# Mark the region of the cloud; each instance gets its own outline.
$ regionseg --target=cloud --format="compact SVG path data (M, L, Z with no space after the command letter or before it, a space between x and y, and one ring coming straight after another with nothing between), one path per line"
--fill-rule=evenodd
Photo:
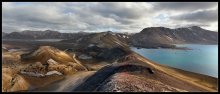
M172 19L177 20L188 21L193 22L206 23L218 21L218 11L217 9L215 10L206 10L200 11L189 13L187 13L171 17Z
M3 2L2 11L2 20L3 32L8 32L19 31L27 29L36 30L44 30L48 29L55 30L63 32L76 32L80 31L93 32L97 31L98 32L110 30L114 30L118 32L138 32L147 27L157 26L172 27L177 27L177 25L185 26L188 24L197 24L202 26L205 25L208 29L213 30L217 30L216 23L217 19L218 3L212 2L213 3L206 2L208 3L166 3L128 2L92 2L53 2L55 3L47 2L37 2L17 3ZM204 22L208 22L210 24L207 26Z
M158 10L166 10L181 11L193 11L203 9L207 9L212 8L218 6L218 3L216 2L161 2L159 3L154 3L155 8L154 6L154 8Z
M110 17L112 15L118 16L118 17L122 18L133 19L137 19L143 17L143 16L147 11L148 13L148 9L146 7L144 8L137 3L101 3L97 6L96 6L93 8L95 12L99 13L105 16ZM145 2L146 6L148 6L150 5L146 5L148 4L146 3Z

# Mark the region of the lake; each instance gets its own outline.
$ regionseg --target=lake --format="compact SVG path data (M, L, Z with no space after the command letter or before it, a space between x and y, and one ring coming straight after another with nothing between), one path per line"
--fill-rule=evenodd
M185 50L167 49L148 49L144 48L138 49L134 47L131 47L132 50L149 59L156 62L161 64L166 65L180 69L193 72L207 75L218 78L218 45L207 45L189 44L186 44L182 45L177 45L177 47L187 47L193 50Z

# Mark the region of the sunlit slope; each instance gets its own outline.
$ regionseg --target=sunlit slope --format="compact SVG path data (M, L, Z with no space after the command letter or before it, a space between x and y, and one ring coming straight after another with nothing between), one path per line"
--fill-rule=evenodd
M82 69L86 70L86 68L77 61L73 59L75 59L75 57L72 57L65 52L53 47L49 46L40 46L38 49L31 52L30 53L21 55L21 60L26 61L37 62L41 62L43 64L47 64L48 60L51 59L59 63L60 64L64 64L66 65L70 63L74 63L78 65L78 67L82 68Z
M29 83L25 81L25 80L22 76L15 74L13 70L9 68L2 68L2 92L9 92L21 90L27 90L30 85Z

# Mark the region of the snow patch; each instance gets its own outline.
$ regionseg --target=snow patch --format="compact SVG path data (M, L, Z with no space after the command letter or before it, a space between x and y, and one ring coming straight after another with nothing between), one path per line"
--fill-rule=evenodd
M81 38L76 41L78 42L82 40L83 39Z
M193 28L189 27L186 29L193 30L191 29Z
M19 49L11 49L7 51L12 52L13 52L21 50Z
M193 35L198 36L194 31L193 34Z
M89 44L88 47L92 47L96 45L93 44Z
M123 34L123 38L126 38L125 34L124 36Z
M39 77L43 77L46 76L40 73L30 72L21 71L21 74L23 74L31 76Z
M81 59L92 59L92 57L84 54L83 54L78 57Z
M2 47L2 48L7 50L7 48L6 47Z
M168 36L166 36L169 40L173 41L173 39Z
M49 65L55 65L59 64L59 63L50 58L47 62Z
M56 74L54 75L63 75L63 74L57 71L50 71L45 74L47 76Z

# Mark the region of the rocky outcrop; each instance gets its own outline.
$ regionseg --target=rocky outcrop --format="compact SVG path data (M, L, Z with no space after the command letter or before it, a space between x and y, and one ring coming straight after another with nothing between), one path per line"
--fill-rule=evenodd
M22 69L21 69L20 73L23 74L31 76L41 77L45 75L44 74L47 72L46 67L48 67L44 65L43 66L41 62L36 62L32 64L31 64L28 66Z
M36 72L29 72L21 71L20 73L23 75L31 76L36 77L43 77L53 75L63 75L63 74L57 71L52 70L54 71L49 71L45 74L40 73Z
M58 64L56 64L48 62L48 64L44 64L43 66L40 62L35 62L37 63L31 64L23 69L22 69L20 73L26 75L38 77L51 76L49 75L55 74L61 75L65 74L65 75L72 72L72 73L75 72L79 71L81 70L77 67L81 67L75 64L72 64L71 61L68 65L60 64L56 63ZM52 71L52 74L51 73Z

